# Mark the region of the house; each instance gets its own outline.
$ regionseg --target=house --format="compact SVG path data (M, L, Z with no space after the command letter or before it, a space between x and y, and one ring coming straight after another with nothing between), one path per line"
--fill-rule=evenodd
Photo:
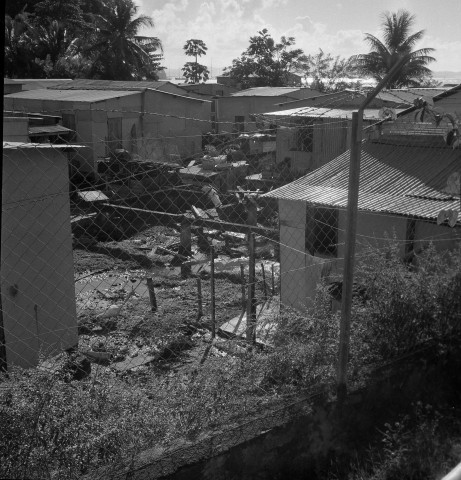
M9 81L21 85L21 90L24 91L48 88L65 83L72 82L72 79L47 79L43 78L37 79L28 79L30 78L22 79L18 79L8 79Z
M65 152L70 148L77 150L78 146L27 143L24 137L21 142L3 141L2 209L1 230L1 262L0 277L2 313L0 320L0 363L25 367L37 366L40 355L51 355L76 346L78 341L70 215L68 161ZM28 135L26 117L18 117L14 120L24 135Z
M21 82L12 80L8 78L4 78L4 95L7 95L11 93L15 93L19 92L23 90L23 85Z
M288 162L291 171L298 173L305 173L323 165L348 149L350 144L352 125L352 110L337 108L298 107L293 109L265 113L258 117L259 125L263 128L276 127L276 148L275 163ZM368 109L364 114L364 126L372 126L382 120L378 109ZM374 129L370 128L366 130L365 136L371 137L376 134Z
M362 147L357 228L356 255L363 255L367 246L383 247L392 235L398 241L402 258L421 250L432 239L437 249L452 249L461 239L461 214L452 227L439 215L443 211L460 212L460 182L461 148L454 149L446 145L441 135L410 134L400 129L400 133L384 134L365 142ZM329 278L342 272L345 239L350 151L346 151L321 167L293 182L267 193L263 197L277 200L279 212L281 279L281 299L283 303L302 310L312 302L317 284L324 278Z
M62 117L62 125L76 132L76 140L90 147L80 158L81 171L96 175L98 160L102 160L115 150L122 148L134 155L149 159L169 159L171 155L185 157L191 156L201 151L201 135L210 130L210 101L185 95L183 90L168 82L159 82L158 88L145 87L141 82L115 82L106 84L96 83L84 88L74 88L81 83L77 81L65 84L59 89L52 88L15 93L4 96L4 109L18 112L29 111L45 113ZM174 89L175 93L168 91Z
M239 89L235 87L229 85L212 82L204 82L206 83L186 84L179 84L178 86L186 91L186 92L193 93L210 97L218 97L227 96L231 94L235 93L239 91Z
M226 132L233 133L238 133L249 132L257 130L255 115L256 114L278 110L276 104L285 103L291 100L297 100L320 95L320 92L306 87L256 87L237 92L227 96L217 98L215 104L215 110L212 114L212 120L216 132L222 133Z
M73 139L75 132L61 124L61 117L50 115L25 112L24 113L3 111L3 140L8 141L22 141L36 143L68 143ZM23 123L26 125L26 133L25 137L22 128ZM21 118L25 122L20 122ZM17 137L22 137L21 140Z

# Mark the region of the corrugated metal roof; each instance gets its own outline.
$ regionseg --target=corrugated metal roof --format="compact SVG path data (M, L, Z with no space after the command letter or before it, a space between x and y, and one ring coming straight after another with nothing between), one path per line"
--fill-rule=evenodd
M301 107L287 110L283 110L261 114L265 116L285 118L290 117L317 118L329 118L352 119L352 113L358 109L351 110L347 109L323 108L312 107L308 106L309 107ZM382 120L379 115L379 109L366 109L362 117L367 120ZM403 110L395 110L398 113Z
M30 136L43 135L53 135L66 134L73 131L72 130L61 125L41 125L39 126L33 126L29 127L28 131Z
M459 209L459 199L444 192L448 177L459 170L461 159L461 151L447 148L436 148L401 146L377 143L365 143L362 148L360 182L359 209L405 215L412 215L425 218L436 218L442 208ZM346 207L347 203L350 153L349 150L324 166L301 178L264 195L271 198L303 201L327 206Z
M88 147L84 145L72 144L59 144L39 143L19 142L3 141L3 150L10 150L33 149L55 149L60 150L86 148Z
M5 96L5 98L41 100L69 101L91 103L127 96L132 95L138 95L139 91L127 91L97 90L65 90L43 89L38 90L33 90L14 93Z
M233 93L229 96L235 97L236 96L281 96L286 95L292 92L297 92L303 89L303 87L255 87L252 88Z
M171 82L165 81L126 81L104 80L82 79L76 79L71 82L67 82L50 87L50 89L88 90L86 89L95 90L142 90L148 88L155 89Z

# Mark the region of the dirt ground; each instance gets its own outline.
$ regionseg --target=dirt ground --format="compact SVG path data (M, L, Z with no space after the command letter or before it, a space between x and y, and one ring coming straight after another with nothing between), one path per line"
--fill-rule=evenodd
M192 275L182 279L179 265L173 255L165 254L177 248L179 235L175 229L163 226L153 226L121 242L101 242L85 247L74 248L75 281L79 332L79 350L91 360L93 373L104 373L115 377L121 374L131 374L154 368L183 368L203 360L204 351L209 355L222 356L227 340L221 339L221 348L209 348L211 336L211 289L209 259L206 253L200 252L194 239L193 246L194 257L205 262L192 267ZM248 261L244 244L234 246L229 257L229 247L218 239L212 241L217 255L215 282L216 301L215 320L217 327L242 312L242 289L240 271L240 263L248 270ZM153 281L157 310L153 311L147 283L148 277ZM270 289L272 260L265 260L267 282L266 291ZM202 301L202 315L199 315L198 296L198 282L200 282ZM259 283L256 289L259 298L263 295L263 286ZM260 247L263 256L267 256L267 245Z

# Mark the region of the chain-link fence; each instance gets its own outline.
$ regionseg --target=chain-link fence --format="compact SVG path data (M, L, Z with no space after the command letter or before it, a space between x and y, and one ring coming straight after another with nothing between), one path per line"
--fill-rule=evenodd
M115 123L102 137L87 143L78 135L69 143L4 142L3 161L1 281L2 320L0 361L7 374L1 384L5 436L3 462L5 475L73 478L104 465L128 462L146 448L171 446L179 437L196 438L200 433L232 424L246 426L248 419L275 410L289 413L301 393L304 412L317 392L334 392L338 345L347 203L350 121L333 112L336 102L316 119L310 109L292 114L257 117L259 130L215 133L166 138L137 137L131 126L129 135L117 137ZM374 121L364 131L357 239L354 315L350 350L351 382L364 382L374 368L425 347L435 339L458 339L460 315L459 194L460 149L449 148L433 131L408 134L408 123Z

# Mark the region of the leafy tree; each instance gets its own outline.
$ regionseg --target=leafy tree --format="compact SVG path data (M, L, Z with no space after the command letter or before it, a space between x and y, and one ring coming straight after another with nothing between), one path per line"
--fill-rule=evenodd
M209 77L209 71L207 67L198 63L198 57L206 54L207 49L208 49L203 41L198 39L188 39L183 48L187 56L195 56L195 62L187 62L182 69L184 76L188 83L198 83L202 80L205 82Z
M156 70L160 69L159 62L161 56L157 51L162 51L162 43L157 37L143 36L138 35L139 29L143 27L153 27L154 23L151 17L144 15L136 16L138 8L131 0L106 0L101 5L101 13L93 15L96 31L94 40L89 48L85 48L85 54L93 57L93 68L90 75L105 79L128 80L157 79Z
M225 68L225 73L241 84L243 88L247 88L259 86L286 86L294 83L290 74L305 71L308 58L301 49L291 49L295 44L295 37L281 37L280 43L276 43L266 28L258 32L258 35L250 38L250 45L242 54L239 58L233 60L232 66Z
M305 78L312 77L311 88L324 92L331 92L343 90L345 88L358 87L358 82L344 80L345 77L350 77L354 75L352 62L351 59L340 58L339 56L333 57L330 53L326 53L320 48L318 53L314 55L308 55L306 65Z
M41 68L35 63L36 53L35 45L33 40L34 34L34 26L30 14L24 11L24 10L12 17L5 14L4 33L4 73L7 77L14 78L25 78L37 76L41 77Z
M424 29L411 34L411 29L415 21L415 16L410 14L407 10L400 10L396 13L384 12L383 17L382 29L383 33L383 42L369 33L365 34L365 39L371 47L370 53L358 55L355 59L358 73L370 76L379 82L403 56L407 58L399 73L386 87L395 88L419 85L418 79L426 75L430 75L431 71L426 65L436 60L428 55L435 50L431 48L412 49L421 40L424 34Z

